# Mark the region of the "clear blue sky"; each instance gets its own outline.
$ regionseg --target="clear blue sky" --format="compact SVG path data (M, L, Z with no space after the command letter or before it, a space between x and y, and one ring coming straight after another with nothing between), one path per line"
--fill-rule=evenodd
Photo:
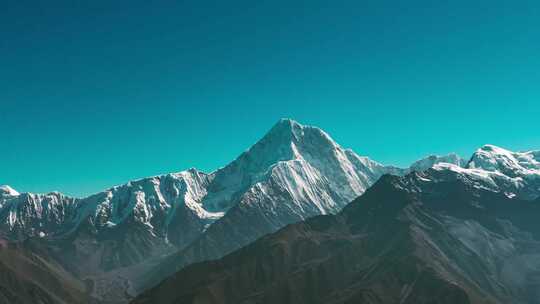
M0 17L0 184L9 184L20 191L43 192L57 190L74 195L85 195L132 179L194 167L210 171L226 164L256 141L282 116L322 127L342 145L384 163L404 166L427 154L457 152L467 157L480 145L490 143L517 150L540 148L540 1L156 1L9 1L2 3Z

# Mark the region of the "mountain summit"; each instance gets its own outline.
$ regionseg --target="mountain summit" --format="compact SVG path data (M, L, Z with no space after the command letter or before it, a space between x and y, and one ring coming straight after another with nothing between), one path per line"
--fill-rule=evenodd
M468 165L469 168L477 168L491 172L499 172L512 177L521 176L534 175L540 177L540 151L518 152L514 152L492 145L485 145L476 151L472 157Z
M461 167L453 164L443 163L433 165L436 170L449 170L455 173L459 177L466 177L480 187L494 191L505 193L510 197L518 196L526 200L534 199L540 195L540 151L514 152L492 145L484 145L475 152L467 164Z
M18 196L19 194L17 191L8 185L1 185L0 188L0 195Z

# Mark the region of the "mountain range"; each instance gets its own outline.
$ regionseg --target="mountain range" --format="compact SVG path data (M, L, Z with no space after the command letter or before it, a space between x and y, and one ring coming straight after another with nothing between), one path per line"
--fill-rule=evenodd
M319 218L328 218L341 223L356 202L345 208L352 200L365 200L367 189L384 181L398 179L391 185L398 184L411 191L420 184L408 181L457 180L481 195L495 195L502 200L530 202L540 195L540 152L512 152L490 145L483 146L467 161L454 154L427 157L404 169L383 165L341 147L319 128L302 125L292 120L284 119L278 122L263 138L228 165L211 173L205 173L194 169L133 181L84 198L72 198L57 192L45 194L20 193L8 186L0 186L0 230L5 256L13 256L8 252L25 252L19 255L47 263L31 266L24 272L14 272L8 282L23 282L51 298L43 303L124 303L146 290L139 302L159 296L159 290L167 290L162 294L171 294L171 282L177 279L201 278L185 285L205 289L209 278L220 273L188 272L197 267L212 269L211 262L185 267L198 262L238 256L238 252L251 252L243 247L290 224L306 225ZM0 296L11 299L9 303L34 303L23 289L1 285ZM232 303L259 290L238 288L238 294L221 298L226 302L197 300L200 294L191 293L192 301L170 303ZM55 281L69 283L73 293L56 295L48 284ZM284 229L276 234L266 237L245 248L255 248L269 238L279 238ZM44 271L54 276L54 280L46 278L41 281L27 278L43 278L37 274ZM176 298L183 297L187 289L172 289ZM228 266L238 269L243 268L241 259ZM313 254L334 254L318 252L314 249ZM395 191L388 184L384 189ZM225 266L222 271L231 273Z

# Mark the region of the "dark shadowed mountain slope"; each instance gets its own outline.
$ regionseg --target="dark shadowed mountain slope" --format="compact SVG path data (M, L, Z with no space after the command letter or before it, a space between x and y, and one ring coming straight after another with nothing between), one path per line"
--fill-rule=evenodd
M78 280L70 274L64 271L62 267L47 255L47 253L39 248L40 244L34 244L30 241L14 244L8 244L7 241L1 241L0 252L0 303L5 304L33 304L37 303L48 304L98 303L86 293L87 287L83 282Z
M221 259L188 266L156 287L139 296L133 303L226 304L268 304L272 303L295 304L334 304L357 303L380 304L392 303L415 304L439 303L480 304L540 304L540 224L537 219L540 212L540 202L511 198L504 192L485 188L469 174L440 168L422 173L412 173L404 177L384 176L370 189L337 215L319 216L287 227Z

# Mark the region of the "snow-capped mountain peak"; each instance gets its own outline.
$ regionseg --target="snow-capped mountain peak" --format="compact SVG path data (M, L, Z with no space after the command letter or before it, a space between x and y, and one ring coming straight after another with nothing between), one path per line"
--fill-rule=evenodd
M329 135L319 128L311 126L303 125L291 119L280 119L261 140L251 147L234 162L250 162L253 167L260 166L259 170L266 170L269 164L274 164L280 161L299 159L303 159L306 154L314 154L319 150L327 151L339 146Z
M466 161L455 153L451 153L446 155L441 156L437 155L431 155L415 162L410 166L410 171L423 171L428 169L438 164L444 163L449 164L455 165L459 167L463 167L466 166Z
M514 152L492 145L484 145L475 152L467 164L468 165L462 167L454 164L438 164L433 167L436 171L443 172L452 172L460 178L469 180L467 181L476 187L503 193L510 197L517 196L524 199L534 199L540 196L540 152L536 151L522 152Z
M4 195L15 196L21 195L17 191L8 185L0 185L0 195Z
M264 137L228 165L213 173L208 195L204 200L204 206L209 210L228 210L239 199L241 194L257 183L266 180L272 176L273 169L279 164L285 162L281 166L287 166L288 163L295 168L298 164L292 164L293 161L301 161L313 167L320 169L320 164L329 163L329 158L335 158L336 151L342 150L325 132L318 128L310 126L305 126L291 119L281 119L274 125Z
M528 175L540 175L540 151L518 152L514 152L492 145L485 145L476 151L469 162L468 167L471 168L476 168L491 172L498 172L513 177Z
M286 118L282 118L272 127L265 137L281 137L288 141L292 141L299 138L302 134L304 126L294 120Z
M339 196L348 200L354 198L360 194L384 173L388 173L384 166L365 157L361 157L349 149L344 149L338 144L325 132L318 127L303 125L291 119L281 119L267 134L245 154L236 161L246 161L263 166L257 169L261 172L265 172L280 163L279 174L284 175L284 169L288 168L290 183L295 184L301 184L308 181L298 181L298 175L294 174L300 166L313 175L317 175L321 179L325 179L329 186Z

